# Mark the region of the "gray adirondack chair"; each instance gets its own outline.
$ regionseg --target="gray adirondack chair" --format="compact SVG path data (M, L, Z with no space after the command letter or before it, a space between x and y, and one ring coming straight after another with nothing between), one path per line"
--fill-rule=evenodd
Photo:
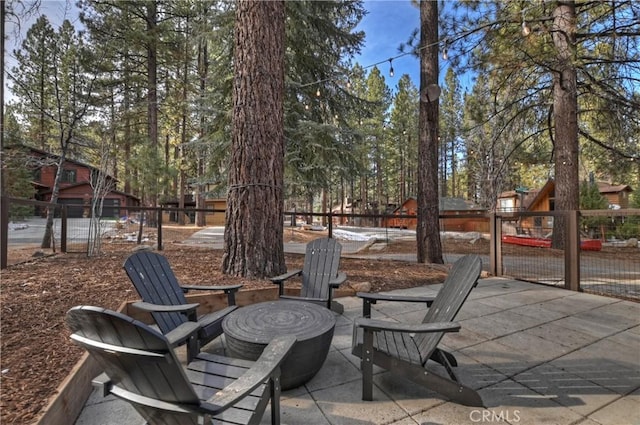
M131 305L135 308L151 313L161 332L167 336L174 346L187 344L188 359L192 359L200 351L200 347L205 345L223 333L222 322L225 316L237 308L235 304L235 294L242 285L218 286L180 285L165 257L157 253L146 251L140 251L129 256L124 264L124 269L142 300ZM220 310L200 316L196 314L197 303L188 303L184 294L190 290L224 291L227 295L228 306Z
M259 424L270 400L271 404L271 424L280 424L279 398L280 394L279 376L281 363L296 341L295 335L275 338L265 349L261 357L254 362L201 353L184 369L166 337L154 329L126 315L98 307L88 306L77 306L67 312L66 321L72 332L71 339L77 344L85 348L102 369L103 373L93 380L94 385L102 389L104 396L112 394L131 403L149 425L234 424Z
M362 400L372 400L373 382L373 364L437 392L458 403L471 406L482 406L482 400L476 391L462 384L452 369L458 365L455 356L437 347L446 332L458 332L461 326L453 321L472 289L477 283L481 273L482 263L478 255L467 255L456 261L436 297L418 297L362 293L357 294L363 301L363 318L357 318L354 325L352 353L361 359L362 380L363 384ZM379 301L393 301L426 303L429 308L421 324L409 324L370 319L372 305ZM433 360L443 365L450 377L444 377L428 369L427 360Z
M346 281L346 273L338 272L342 247L340 243L331 238L320 238L307 243L303 269L293 270L282 275L270 279L273 283L279 285L279 297L286 299L295 299L322 305L339 313L343 313L343 306L333 300L333 291ZM296 276L301 276L302 282L300 296L284 295L284 282Z

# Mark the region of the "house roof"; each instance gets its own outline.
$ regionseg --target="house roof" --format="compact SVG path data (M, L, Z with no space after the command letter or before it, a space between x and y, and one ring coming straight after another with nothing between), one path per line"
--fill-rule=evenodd
M65 161L71 163L93 170L100 172L104 174L108 177L116 181L118 180L113 176L100 170L100 169L90 165L77 160L71 158L65 157ZM28 149L32 152L42 156L56 159L60 159L60 155L32 147L23 145L22 147Z
M617 185L613 185L607 182L597 182L598 188L600 193L617 193L625 191L630 192L634 191L633 190L629 185L623 185L625 184Z
M465 200L461 198L441 197L439 200L439 209L442 211L459 211L466 210L479 209L471 201Z
M477 210L481 209L472 202L461 198L445 197L439 197L439 211L456 211ZM402 204L402 205L394 209L394 212L401 210L406 203L411 200L417 201L416 197L408 197Z

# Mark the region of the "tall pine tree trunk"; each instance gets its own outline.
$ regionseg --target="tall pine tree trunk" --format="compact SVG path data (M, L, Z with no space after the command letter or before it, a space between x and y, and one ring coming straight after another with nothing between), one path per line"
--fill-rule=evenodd
M200 83L199 93L200 99L200 106L204 105L204 100L206 96L209 67L208 46L206 39L201 39L198 44L198 75ZM196 203L196 208L201 209L205 208L204 186L202 182L205 174L205 165L202 150L196 147L196 160L197 180L195 193ZM206 131L207 117L204 111L200 114L199 133L200 140L204 138ZM196 226L203 227L206 225L206 217L203 211L196 212Z
M157 155L158 145L158 115L157 92L157 7L156 0L152 0L147 3L147 56L147 82L148 132L149 142L155 155ZM153 206L156 206L158 202L158 185L157 176L154 172L153 176L152 189L150 195Z
M553 75L553 110L555 129L555 210L560 211L578 210L579 206L579 152L577 112L578 108L577 95L577 74L574 62L576 35L576 19L575 2L559 2L553 14L554 22L553 40L557 51L557 65ZM554 248L563 248L565 239L565 222L564 217L555 217L552 244Z
M424 95L429 85L437 85L439 72L438 55L438 6L436 1L422 0L420 4L421 32L421 46L426 46L421 50L420 57L421 68L420 77L421 99L419 113L418 178L418 185L417 202L418 206L416 235L417 239L417 262L443 263L442 252L439 229L438 169L438 152L439 148L438 139L438 100L425 101Z
M285 271L283 244L284 107L284 82L285 5L283 1L269 1L261 2L241 0L237 2L234 55L233 109L232 114L233 121L231 159L229 170L229 188L225 232L225 252L223 258L223 272L230 275L262 278L276 275Z

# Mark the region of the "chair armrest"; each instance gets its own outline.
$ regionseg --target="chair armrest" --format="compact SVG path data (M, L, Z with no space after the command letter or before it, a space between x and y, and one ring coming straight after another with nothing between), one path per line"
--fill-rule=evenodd
M182 304L174 305L164 305L156 304L145 302L135 302L130 305L137 309L147 312L171 313L173 312L184 313L188 315L193 312L195 315L195 310L199 305L199 303Z
M436 298L434 297L423 297L403 295L393 295L374 293L357 292L356 295L360 298L370 300L374 303L379 300L380 301L412 302L423 302L430 306Z
M284 293L284 281L293 277L301 274L303 270L293 270L291 271L286 273L275 277L270 278L271 282L275 284L279 285L279 296L282 296Z
M293 277L301 274L303 270L297 270L297 269L269 279L275 284L280 284L284 282L284 281Z
M186 292L189 290L208 290L213 291L220 290L225 292L232 291L236 291L244 285L238 284L236 285L181 285L181 288Z
M371 304L375 304L379 301L409 302L425 302L428 308L435 301L435 297L424 297L401 295L392 295L373 293L357 292L356 295L363 300L363 317L367 318L371 318Z
M203 404L210 404L213 411L221 411L232 405L249 394L262 384L269 378L280 373L279 366L292 349L297 339L295 335L284 335L272 339L253 366L235 381L216 393Z
M355 321L355 326L360 327L366 330L375 331L388 331L397 332L420 333L447 332L456 332L460 330L461 326L458 322L439 322L415 324L402 323L364 318L357 318Z
M200 323L193 321L188 321L183 323L166 334L165 336L173 348L174 347L181 345L188 340L193 337L197 337L197 334L201 327Z
M208 286L202 285L180 285L181 289L186 293L190 290L200 290L219 291L223 291L228 297L228 305L235 305L235 293L244 285L240 284L235 285L217 285L213 286L209 285Z
M329 285L336 288L347 280L347 275L343 272L339 272L337 276L333 279L329 281Z

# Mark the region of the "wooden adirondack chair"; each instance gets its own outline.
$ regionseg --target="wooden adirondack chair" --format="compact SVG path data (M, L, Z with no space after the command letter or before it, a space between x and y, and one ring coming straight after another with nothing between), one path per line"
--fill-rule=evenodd
M98 307L79 306L71 309L67 314L66 321L72 332L71 339L77 344L85 348L104 371L92 382L103 389L103 395L112 394L131 403L149 425L188 425L221 423L226 424L259 424L270 398L271 404L271 424L280 424L279 398L280 394L280 364L296 342L296 336L276 337L265 349L261 357L254 362L201 353L184 369L166 337L150 327L125 315Z
M343 306L333 300L333 290L346 281L346 274L338 271L342 247L335 239L327 238L320 238L307 243L303 269L291 271L279 276L271 278L272 283L279 285L279 298L295 299L323 305L339 313L343 313ZM300 296L284 295L284 287L285 281L295 276L301 276L302 284Z
M151 313L161 332L167 336L174 346L187 343L188 359L192 359L199 351L201 346L205 345L223 333L222 322L225 316L237 308L235 304L235 294L242 285L220 286L180 285L165 257L157 253L146 251L140 251L129 256L124 264L124 269L143 301L132 303L133 307ZM227 294L228 306L220 310L197 317L196 309L199 304L195 303L188 303L184 294L190 290L198 290L223 291Z
M437 347L446 332L458 332L461 326L453 320L479 279L482 265L481 260L477 255L467 255L458 260L451 269L441 289L435 298L362 293L357 294L363 301L363 318L356 319L354 327L352 353L361 358L361 367L363 378L363 400L372 400L373 378L373 364L385 369L442 394L460 404L482 407L482 400L476 391L460 383L453 369L457 364L455 356ZM371 305L379 301L424 302L429 307L421 324L409 324L370 319ZM427 369L427 360L433 360L443 365L447 371L449 378L441 376Z

